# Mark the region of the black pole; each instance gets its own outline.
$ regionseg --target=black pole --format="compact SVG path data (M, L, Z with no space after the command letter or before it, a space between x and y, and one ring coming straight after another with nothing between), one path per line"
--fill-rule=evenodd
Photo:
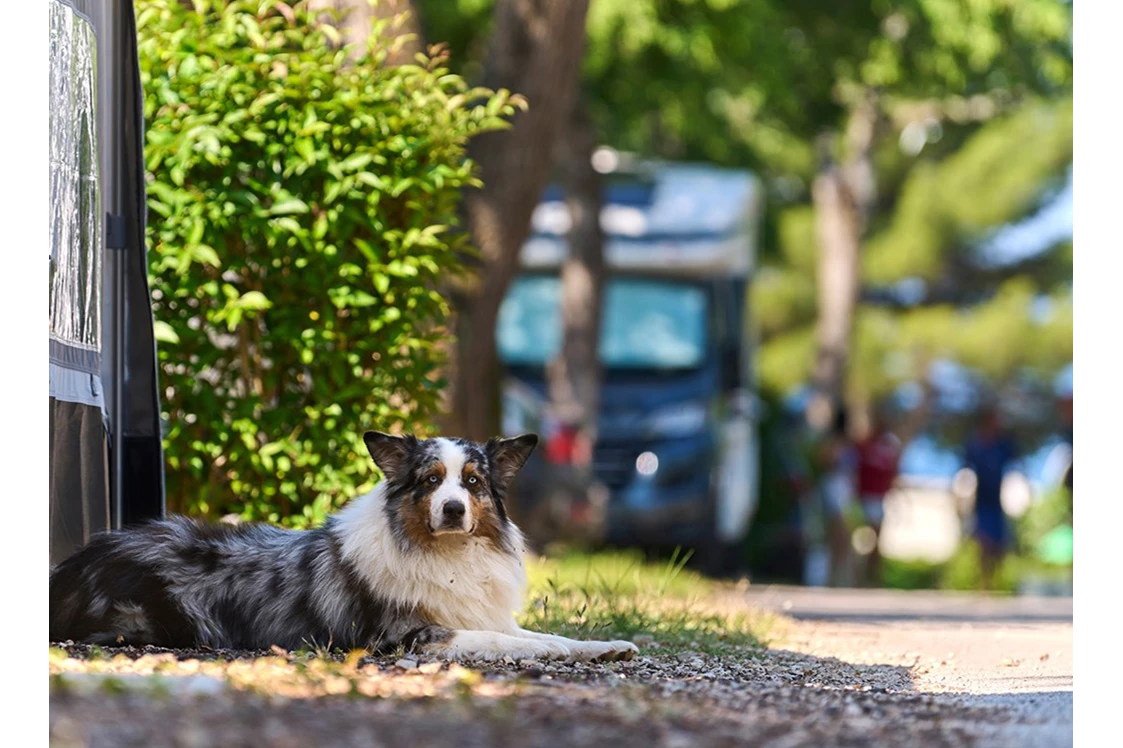
M109 379L111 452L110 477L113 528L121 528L125 514L124 497L125 457L124 439L126 419L125 386L127 339L125 315L127 256L128 239L126 235L120 182L123 128L120 120L123 112L121 97L122 72L120 62L119 42L121 3L112 1L101 4L103 22L99 31L99 59L107 64L100 66L99 77L104 76L104 95L100 102L105 108L105 116L100 118L105 125L102 135L104 152L102 188L102 204L105 211L105 259L109 276L111 348Z
M103 370L107 386L111 457L109 466L112 526L116 528L163 515L163 473L160 443L158 395L156 389L155 354L147 283L144 238L143 131L133 3L120 0L100 0L98 6L99 120L101 127L102 207L105 217L105 286L107 290L106 365Z
M113 528L123 527L125 513L124 486L125 476L125 455L124 438L125 416L126 332L125 315L126 264L125 259L126 248L123 239L123 221L120 214L109 213L106 217L106 236L107 258L112 258L111 277L112 310L111 326L114 340L113 344L111 370L111 453L112 457L110 477Z

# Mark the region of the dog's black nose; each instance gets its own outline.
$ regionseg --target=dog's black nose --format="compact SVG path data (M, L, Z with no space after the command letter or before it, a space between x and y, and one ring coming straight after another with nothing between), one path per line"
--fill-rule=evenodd
M443 506L443 514L446 521L457 521L462 520L466 512L466 507L461 501L450 501Z

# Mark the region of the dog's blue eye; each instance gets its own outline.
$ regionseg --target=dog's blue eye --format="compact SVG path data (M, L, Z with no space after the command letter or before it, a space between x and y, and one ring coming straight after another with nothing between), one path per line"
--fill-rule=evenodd
M474 485L478 483L478 478L474 476L470 476L467 480L468 485Z
M428 477L428 482L432 484L435 484L439 482L439 479L437 475L432 475Z

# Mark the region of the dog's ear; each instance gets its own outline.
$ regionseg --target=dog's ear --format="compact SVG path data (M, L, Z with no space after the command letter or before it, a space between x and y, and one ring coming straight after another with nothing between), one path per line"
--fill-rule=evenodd
M413 435L397 436L375 431L368 431L363 436L364 442L373 460L387 478L402 474L408 470L413 452L418 443Z
M494 477L501 485L506 486L522 468L538 443L538 436L534 434L524 434L508 439L492 438L487 442L485 449Z

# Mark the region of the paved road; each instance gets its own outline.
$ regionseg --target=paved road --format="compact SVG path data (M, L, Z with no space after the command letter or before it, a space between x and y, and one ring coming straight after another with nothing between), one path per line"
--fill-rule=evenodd
M832 657L856 664L907 667L915 691L939 695L942 700L1006 711L1015 717L982 741L995 745L1072 745L1073 691L1073 647L1072 598L993 597L984 595L870 590L843 590L761 586L749 590L749 601L754 607L779 612L795 620L777 645L816 657Z
M857 621L873 622L899 621L931 621L1007 623L1024 622L1050 622L1071 624L1073 613L1072 597L993 596L981 594L926 591L862 590L777 586L754 586L749 589L749 601L754 607L780 612L787 616L801 620Z

